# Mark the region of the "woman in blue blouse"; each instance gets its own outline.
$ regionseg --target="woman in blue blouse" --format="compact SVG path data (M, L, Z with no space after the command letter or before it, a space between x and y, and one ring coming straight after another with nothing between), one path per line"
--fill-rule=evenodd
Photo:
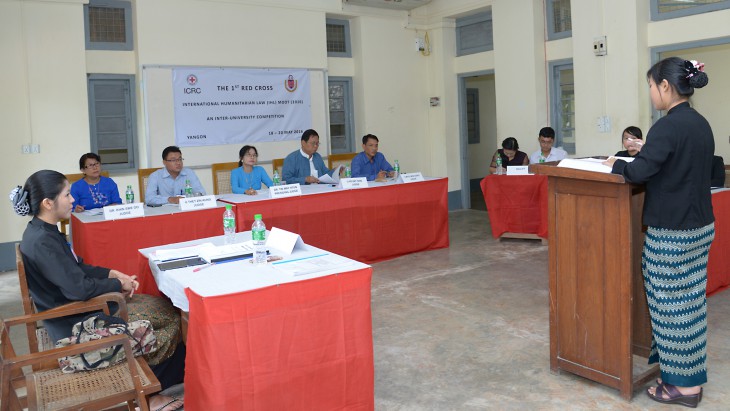
M256 165L258 158L258 154L257 150L254 146L244 145L239 152L239 168L231 170L231 184L233 193L239 194L256 195L256 190L260 190L262 181L267 187L271 187L273 184L265 170L261 167Z
M73 183L71 187L71 194L74 199L74 212L81 212L85 210L93 209L115 204L122 204L117 185L112 179L101 175L101 160L100 156L94 153L88 153L81 156L79 163L80 170L84 174L84 178Z

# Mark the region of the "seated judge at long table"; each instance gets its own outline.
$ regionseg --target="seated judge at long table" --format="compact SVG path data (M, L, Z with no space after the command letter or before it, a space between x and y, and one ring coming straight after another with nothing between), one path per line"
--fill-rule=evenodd
M490 166L490 173L495 174L497 170L496 167L496 160L498 156L501 157L502 168L509 166L529 165L529 158L525 152L519 151L519 145L516 138L512 137L509 137L502 141L502 149L498 149L493 156Z
M352 177L365 177L369 181L381 179L388 177L393 177L394 173L393 169L386 159L384 155L378 151L379 147L379 141L376 135L368 134L362 138L362 145L363 151L355 156L352 160L351 164L352 170Z
M186 182L189 181L192 187L193 193L206 194L205 190L194 172L190 169L183 166L183 159L181 151L177 146L169 146L163 150L162 157L164 164L163 168L152 173L149 177L145 194L145 200L148 205L157 206L165 204L178 204L181 195L184 195Z
M289 184L297 183L302 184L314 184L319 183L318 177L326 174L331 176L333 170L328 169L325 165L320 154L317 153L319 145L319 135L314 129L308 129L303 134L301 138L301 148L291 153L285 158L283 168L282 179Z

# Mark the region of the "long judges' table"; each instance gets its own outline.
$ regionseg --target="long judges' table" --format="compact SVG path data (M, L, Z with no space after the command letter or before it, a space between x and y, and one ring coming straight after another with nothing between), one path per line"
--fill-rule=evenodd
M448 220L447 178L438 178L415 183L402 184L369 182L369 188L349 190L336 189L328 185L302 186L303 196L268 200L266 193L257 196L235 195L222 195L219 200L236 204L236 212L238 231L250 230L254 215L261 214L268 228L276 227L300 234L305 243L363 262L372 263L419 251L449 247Z
M482 191L488 211L493 237L497 238L506 233L516 233L535 234L543 238L548 238L547 204L547 177L539 175L488 175L480 183Z
M447 178L437 178L415 183L402 184L388 183L370 183L369 188L344 190L326 185L302 186L303 196L269 200L267 191L256 196L234 195L222 195L220 200L233 203L237 218L238 231L250 230L254 214L261 213L268 228L277 227L300 234L306 243L366 263L371 263L419 251L449 247L448 222ZM176 205L145 209L146 217L107 221L101 216L73 215L71 221L74 251L88 263L117 269L128 274L138 274L137 249L222 234L222 207L181 213ZM139 293L157 294L154 284L141 282Z
M219 410L240 409L263 410L347 409L370 410L374 409L374 379L371 313L371 267L340 257L336 264L325 266L326 271L297 275L276 269L271 264L258 268L245 260L208 267L204 271L193 272L191 267L159 273L155 264L149 264L162 292L169 296L175 305L188 312L187 347L185 386L185 408L192 410ZM327 253L307 245L304 250L298 251L283 261ZM146 261L153 249L145 249L138 254ZM238 238L250 239L250 232L237 234ZM210 240L206 239L172 246L178 247Z

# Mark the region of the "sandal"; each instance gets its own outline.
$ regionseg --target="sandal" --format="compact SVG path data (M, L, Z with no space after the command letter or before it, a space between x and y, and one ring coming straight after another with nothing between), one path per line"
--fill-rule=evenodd
M655 393L653 394L647 390L647 395L655 401L666 404L677 404L693 408L697 407L702 398L702 388L700 388L700 392L696 394L684 395L673 385L666 383L660 383L656 388ZM667 398L665 398L663 394L666 394Z
M183 404L183 402L182 404L183 399L174 397L171 397L171 400L159 407L154 410L155 411L162 411L167 407L171 406L177 402L179 402L178 406L174 408L171 409L173 410L177 410L181 408L182 408Z

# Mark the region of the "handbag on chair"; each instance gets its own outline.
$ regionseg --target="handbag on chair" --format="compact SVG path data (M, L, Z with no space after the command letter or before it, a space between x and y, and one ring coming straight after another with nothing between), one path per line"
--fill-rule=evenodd
M95 313L87 316L80 322L75 324L72 329L72 335L56 342L55 347L59 348L74 344L96 340L113 335L126 334L129 339L135 357L153 352L157 349L156 340L151 323L147 320L137 320L128 323L121 318L100 313ZM99 350L58 358L59 366L64 373L71 373L79 371L85 371L108 367L125 360L126 356L121 344Z

